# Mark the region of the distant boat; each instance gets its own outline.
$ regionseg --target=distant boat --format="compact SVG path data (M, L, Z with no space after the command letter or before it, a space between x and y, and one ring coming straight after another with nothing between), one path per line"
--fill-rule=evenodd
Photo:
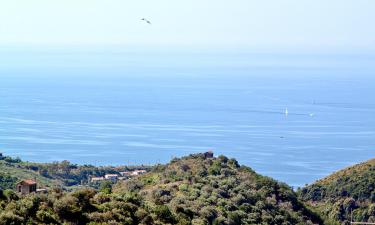
M311 113L309 114L311 118L312 117L314 116L314 113Z
M141 20L145 22L150 25L151 25L151 23L148 19L142 18Z
M285 115L288 116L288 109L286 107L285 111Z

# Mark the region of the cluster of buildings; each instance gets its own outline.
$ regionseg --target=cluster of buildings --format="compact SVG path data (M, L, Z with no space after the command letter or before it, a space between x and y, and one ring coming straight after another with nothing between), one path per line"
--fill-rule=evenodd
M115 182L118 180L124 180L129 179L132 177L137 176L143 174L147 172L146 170L135 170L131 171L127 171L121 172L118 174L105 174L104 177L93 177L89 180L94 183L96 182L100 182L106 180Z
M118 174L107 174L103 177L92 177L90 181L94 183L102 181L107 180L115 182L119 180L124 180L129 179L132 177L137 176L143 174L147 172L146 170L132 170L134 171L129 171L121 172ZM26 195L32 193L46 193L48 189L37 188L37 182L34 180L30 179L26 179L21 181L16 184L16 192L22 195Z

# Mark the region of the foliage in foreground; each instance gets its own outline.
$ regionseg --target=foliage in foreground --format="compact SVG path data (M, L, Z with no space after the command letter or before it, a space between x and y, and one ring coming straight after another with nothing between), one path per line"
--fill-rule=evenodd
M322 224L321 220L300 202L295 194L289 187L270 178L259 175L247 167L239 166L236 160L224 157L212 158L209 153L193 155L175 160L168 164L155 166L151 171L132 180L120 182L113 187L109 184L104 184L99 192L92 189L83 189L72 192L64 192L58 189L52 190L47 194L34 194L19 198L13 191L0 192L0 224L88 224L92 225L119 224L177 224L181 225L190 224L218 224L281 224L285 225L298 224Z
M341 170L302 189L298 193L302 201L306 202L320 213L329 221L333 224L349 224L352 215L354 221L367 222L375 222L375 158L368 161L342 170Z

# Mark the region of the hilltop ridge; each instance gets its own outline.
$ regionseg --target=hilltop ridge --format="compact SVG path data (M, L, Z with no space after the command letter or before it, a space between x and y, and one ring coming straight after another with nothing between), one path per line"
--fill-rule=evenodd
M317 181L316 182L301 189L298 192L301 199L317 210L333 224L338 223L347 223L353 214L353 220L363 222L375 222L375 158L374 158L367 161L345 168Z
M0 224L84 224L97 225L130 224L194 224L198 225L263 224L323 224L330 225L349 224L352 211L354 221L375 222L375 159L345 168L294 192L288 185L257 173L249 167L241 165L234 159L221 156L215 157L211 151L172 159L168 164L159 164L148 168L146 173L123 180L112 181L104 180L93 184L88 181L91 176L102 176L107 173L117 174L124 170L129 170L143 167L96 167L88 165L79 166L66 161L51 163L38 163L24 162L17 158L5 157L0 158ZM41 185L48 187L48 193L23 195L16 194L12 189L18 180L33 178Z
M9 191L1 193L0 199L0 224L14 223L19 224L88 224L92 225L137 224L157 224L202 225L271 224L323 224L322 220L315 214L305 207L290 187L271 178L260 175L248 167L239 165L235 159L230 159L224 156L213 157L212 153L202 153L174 159L168 164L155 166L148 172L130 180L120 181L115 184L108 182L103 182L99 191L91 188L83 188L75 191L65 192L55 188L50 190L48 194L32 194L25 196L18 196Z

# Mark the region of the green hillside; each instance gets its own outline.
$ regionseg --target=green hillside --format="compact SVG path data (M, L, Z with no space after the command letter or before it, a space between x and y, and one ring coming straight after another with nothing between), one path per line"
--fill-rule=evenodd
M91 176L103 176L108 173L117 174L122 171L126 171L136 169L148 169L148 166L122 166L114 167L110 166L102 167L97 167L90 165L75 165L67 161L48 163L43 163L25 162L18 159L0 155L0 189L14 189L16 183L21 180L26 179L32 179L37 181L39 187L57 187L67 189L75 188L79 185L87 185Z
M172 160L169 164L154 166L150 172L130 180L119 182L112 187L110 183L104 182L100 192L93 189L83 189L71 192L62 192L57 189L50 190L48 194L30 195L19 199L9 191L0 194L0 199L4 199L0 205L0 224L32 224L89 224L93 225L138 224L193 224L197 225L210 224L265 224L281 224L285 225L298 224L323 224L320 218L310 211L298 200L296 195L289 187L270 178L259 175L247 167L238 165L236 160L220 156L215 158L209 153L204 153Z
M40 187L44 187L61 186L63 183L63 181L43 176L37 171L31 169L26 166L26 163L21 162L19 159L13 159L9 157L5 157L0 159L0 189L13 189L18 181L25 179L33 179L37 181Z
M304 188L299 191L299 195L302 200L307 202L335 225L335 222L346 223L350 220L352 211L353 213L353 220L363 222L375 222L375 159L370 160L344 169L343 169Z

